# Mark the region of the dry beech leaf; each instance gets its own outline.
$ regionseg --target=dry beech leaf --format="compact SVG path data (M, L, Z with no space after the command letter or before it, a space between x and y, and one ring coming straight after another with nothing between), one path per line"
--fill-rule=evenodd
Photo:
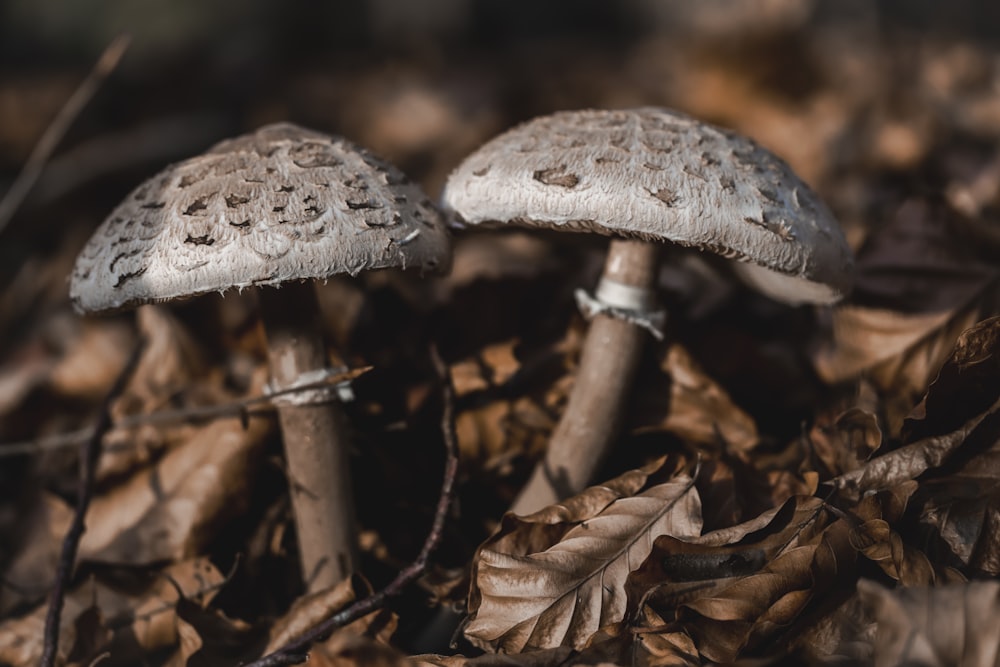
M973 431L953 458L944 468L922 481L917 497L921 525L935 538L931 542L934 546L933 555L945 561L963 565L972 574L980 576L1000 576L1000 415L994 412Z
M2 582L10 582L16 585L0 585L0 614L5 615L18 606L37 603L46 597L53 581L62 547L62 542L72 521L73 511L59 496L42 491L31 507L24 523L26 530L20 544L6 547L17 550L12 553L3 573Z
M124 366L129 351L134 344L134 335L131 327L119 320L92 319L79 321L74 328L71 343L52 370L49 379L50 388L56 393L65 396L88 400L106 394Z
M947 433L961 426L964 422L985 411L1000 397L1000 317L991 317L979 322L960 334L949 357L928 389L921 403L914 408L904 425L903 437L909 440Z
M415 667L549 667L557 665L567 667L576 664L572 659L574 652L571 647L557 647L555 648L512 654L499 653L495 654L489 653L470 658L462 655L448 655L422 654L409 657L409 663Z
M80 546L80 559L127 564L133 566L169 560L178 560L199 553L212 537L215 529L228 517L237 514L247 502L254 470L259 461L259 455L272 424L267 419L251 419L246 430L235 420L217 421L199 429L189 441L168 453L154 465L133 475L129 480L93 500L88 515L88 527Z
M977 581L930 588L919 587L890 590L870 580L860 580L857 585L859 594L877 623L873 665L877 667L893 667L897 665L920 665L926 667L994 667L1000 659L1000 581Z
M759 438L754 420L735 404L723 388L706 374L683 346L676 343L670 345L660 363L660 374L649 380L635 398L635 415L632 420L632 428L640 432L656 430L671 432L687 442L714 447L723 444L728 452L735 455L746 454L758 444Z
M903 432L909 444L871 459L861 467L838 476L829 482L845 498L857 500L864 492L889 488L937 469L950 458L967 451L970 457L991 449L998 424L1000 404L1000 383L997 379L997 371L1000 364L1000 318L994 317L977 324L960 335L953 350L923 400L914 410L904 425Z
M83 582L67 594L60 627L58 651L61 664L75 647L79 652L85 644L94 652L109 651L114 658L113 664L136 664L148 654L175 644L178 640L175 606L179 598L178 587L185 597L207 605L223 581L222 576L204 557L170 566L146 585L126 590L122 586L106 584L99 580ZM38 664L43 650L43 634L47 605L43 604L25 616L9 619L0 624L0 662L16 665ZM102 625L94 626L95 619L80 618L85 615L94 615L94 606L104 620ZM110 631L110 641L101 646L92 640ZM87 656L76 656L84 665L94 658L94 654ZM77 636L80 628L87 630L88 637Z
M854 552L847 540L847 526L818 498L796 497L748 522L688 540L660 537L645 564L628 579L630 608L643 619L652 612L665 620L664 631L674 633L682 630L692 637L701 655L720 662L733 661L747 645L765 645L797 619L811 601L851 570ZM657 628L642 629L647 634L656 634Z
M853 305L842 305L833 312L834 347L820 352L814 361L819 374L826 382L835 383L853 379L862 374L890 399L890 432L897 433L903 419L922 394L946 358L959 334L979 318L979 308L973 307L934 313L905 313Z
M883 443L883 436L876 414L854 406L836 416L832 423L824 423L821 419L816 422L810 432L808 441L813 455L821 461L828 476L834 476L855 470L871 457Z
M335 666L379 664L392 665L399 664L402 657L389 646L389 641L397 628L397 617L386 610L376 610L343 627L337 629L325 640L314 645L310 653L310 662L322 667ZM270 637L262 654L271 653L372 591L360 577L352 577L324 590L299 598L282 618L275 622L270 631Z
M854 529L851 536L852 545L865 557L873 561L889 576L907 586L931 585L937 582L939 577L934 566L924 553L904 543L900 535L892 530L888 522L878 519L873 519ZM960 576L956 574L955 579L962 580Z
M229 399L214 383L201 381L206 372L203 352L180 321L165 307L147 304L137 310L136 318L139 331L146 343L137 367L126 391L113 406L113 415L116 420L128 415L143 414L163 409L166 405L176 409L178 396L195 393L200 395L186 397L188 403L203 405ZM147 462L155 453L189 438L194 430L190 424L182 423L170 426L143 424L127 429L115 429L108 436L97 469L97 480L126 473Z
M359 595L366 595L370 593L366 586L362 591L358 589L362 582L356 576L342 581L332 587L298 598L285 615L274 623L270 630L270 637L263 653L270 653L302 634L318 623L357 600Z
M938 467L968 440L977 438L978 433L995 433L1000 419L1000 400L987 413L975 416L953 432L938 436L931 436L902 447L870 460L862 467L827 482L844 498L856 502L864 493L890 488L906 481L915 479L926 472Z
M643 606L648 600L655 600L655 606L673 608L687 598L693 582L698 582L698 594L710 594L712 589L728 586L731 580L757 571L784 551L813 542L829 525L834 516L821 499L810 497L793 497L779 507L767 511L744 523L707 533L694 539L679 539L670 535L658 538L648 559L627 580L630 613L645 613Z
M581 649L600 627L622 621L626 607L625 582L630 572L646 559L655 538L665 534L693 538L701 532L700 502L691 477L683 472L663 483L655 483L655 476L664 472L665 461L661 460L589 489L563 503L524 517L506 514L499 532L480 547L475 560L469 619L464 635L478 647L509 653L568 645Z
M247 622L237 619L230 618L218 610L209 608L198 602L183 598L176 603L177 625L179 647L172 657L165 663L163 667L180 667L206 665L236 664L248 654L248 648L254 645L259 637L259 632Z
M403 656L396 650L390 646L389 641L397 628L397 616L383 609L372 613L334 631L328 639L314 646L310 653L309 664L319 667L387 667L402 666L406 664Z
M539 376L554 368L560 373L560 351L554 348L540 351L525 365L516 354L517 340L508 340L485 346L476 356L453 363L450 370L459 404L456 419L456 435L462 459L465 463L478 461L488 468L516 454L527 454L541 450L555 425L555 420L546 403L561 401L565 394L557 383L553 388Z
M827 382L841 382L864 373L887 398L889 432L895 435L905 415L927 387L950 352L959 334L985 315L996 312L998 270L995 265L976 258L951 227L944 209L914 199L901 206L893 219L858 252L857 276L851 302L834 310L834 345L820 352L815 361L818 372Z

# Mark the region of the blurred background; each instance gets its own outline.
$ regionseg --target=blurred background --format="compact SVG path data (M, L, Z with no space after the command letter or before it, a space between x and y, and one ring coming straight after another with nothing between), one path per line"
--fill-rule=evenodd
M986 0L742 0L638 0L541 3L518 0L357 0L340 2L240 0L6 0L0 4L0 193L5 193L43 133L112 39L128 33L132 42L121 63L76 117L28 195L0 233L0 341L10 352L0 371L22 368L25 355L60 356L81 334L67 304L67 275L84 240L131 189L167 164L197 154L217 141L281 119L346 136L393 161L437 198L449 171L479 144L521 120L562 109L656 105L672 107L749 135L781 156L828 201L856 251L880 233L897 252L863 263L853 303L903 312L927 312L956 307L956 295L945 283L972 284L955 266L969 266L1000 245L997 222L1000 209L1000 5ZM715 335L720 321L699 326L728 299L729 318L740 317L727 285L721 297L697 272L667 267L661 280L677 330L718 377L735 378L731 390L751 404L761 396L755 384L738 379L760 377L733 345ZM490 246L485 255L459 238L454 285L480 278L574 271L582 265L584 282L598 270L603 242L597 240L587 262L544 263L568 251L569 240L542 246ZM510 296L518 316L498 305L488 312L465 311L485 300L471 297L440 327L444 340L469 350L481 343L472 327L497 326L494 336L519 335L531 315L524 299L551 313L536 286ZM0 385L0 408L17 406L28 383L19 369L6 394ZM779 325L794 342L795 323L763 319L754 335L770 341ZM542 291L566 306L552 318L551 332L564 331L572 299ZM435 298L407 287L410 305L420 310ZM0 429L8 438L32 435L31 423ZM975 241L947 251L940 240L958 236ZM782 387L781 365L768 361L765 370ZM380 340L362 335L370 360Z

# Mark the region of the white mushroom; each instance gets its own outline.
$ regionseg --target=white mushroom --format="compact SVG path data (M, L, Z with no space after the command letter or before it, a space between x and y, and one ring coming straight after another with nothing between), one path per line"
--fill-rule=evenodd
M849 290L854 261L834 217L812 191L781 160L749 139L662 108L640 108L629 110L591 110L562 112L531 120L491 140L468 157L450 174L442 200L459 224L513 225L596 233L612 236L602 278L593 297L581 294L580 304L592 320L569 402L545 456L512 508L519 513L531 512L584 489L601 462L616 431L642 345L643 328L661 337L662 315L654 308L658 246L652 241L666 241L731 258L740 277L766 295L787 303L833 303Z
M281 290L261 289L258 293L262 323L266 331L273 390L280 391L307 383L325 370L327 362L312 284L303 281L390 267L444 270L450 262L450 243L440 215L421 189L394 167L348 141L283 122L220 143L202 155L169 167L136 188L103 222L81 252L71 278L70 297L80 313L115 310L135 305L258 286L284 286ZM292 394L277 403L284 440L304 578L315 591L349 576L356 563L356 527L343 415L331 394Z

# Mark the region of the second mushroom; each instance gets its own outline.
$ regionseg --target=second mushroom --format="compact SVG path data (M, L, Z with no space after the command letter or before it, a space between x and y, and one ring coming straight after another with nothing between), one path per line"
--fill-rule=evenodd
M467 157L449 176L442 199L459 225L494 224L584 232L612 236L602 275L594 294L576 293L581 310L591 321L567 405L544 456L511 508L515 513L528 514L583 490L604 459L619 426L647 332L662 338L664 313L657 308L656 286L659 243L668 242L733 258L734 272L765 295L787 303L833 303L847 292L852 278L853 257L835 219L814 193L781 159L744 137L666 109L649 107L627 110L590 110L561 112L531 120L500 135Z
M311 590L319 590L346 578L356 567L357 536L344 417L331 390L295 391L319 383L329 371L312 280L375 269L400 267L432 271L448 268L451 247L440 215L421 189L393 166L348 141L283 122L220 143L201 155L169 167L137 187L105 220L82 250L71 278L70 297L80 312L112 311L144 303L168 301L206 293L258 287L260 315L266 335L273 389L283 436L303 574Z

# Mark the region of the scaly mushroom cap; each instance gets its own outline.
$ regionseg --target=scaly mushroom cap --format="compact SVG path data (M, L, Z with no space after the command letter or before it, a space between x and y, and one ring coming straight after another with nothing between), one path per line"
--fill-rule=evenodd
M449 176L442 200L460 224L504 223L673 242L741 261L735 267L741 278L769 296L790 303L830 303L842 297L850 287L853 264L851 252L834 217L813 192L781 159L744 137L666 109L642 108L630 110L591 110L562 112L531 120L491 140L465 159Z
M449 265L450 243L441 216L421 189L393 166L344 139L281 122L218 144L204 154L171 166L137 187L97 229L77 259L70 283L70 297L78 312L108 311L142 303L167 300L227 289L324 278L341 273L354 275L363 270L395 267L442 271Z

